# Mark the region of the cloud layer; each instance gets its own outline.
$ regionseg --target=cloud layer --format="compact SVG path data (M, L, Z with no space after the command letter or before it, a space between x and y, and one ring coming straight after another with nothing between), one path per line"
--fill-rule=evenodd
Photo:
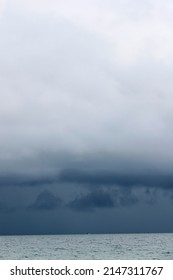
M37 218L39 218L43 232L71 232L74 224L77 231L87 231L87 225L97 232L94 219L98 219L98 231L103 229L100 220L102 215L107 221L109 212L110 217L121 217L115 221L121 230L128 231L119 220L129 221L128 215L135 218L141 231L145 228L139 220L139 213L146 218L146 228L148 216L152 210L151 220L148 224L154 230L154 218L156 222L155 230L166 228L170 231L170 215L173 205L171 200L173 184L173 98L172 94L173 84L172 76L173 66L173 6L172 1L154 0L146 1L130 0L73 0L32 0L28 1L16 0L0 1L0 83L1 87L0 96L0 192L3 203L0 203L0 218L4 228L1 233L26 232L20 225L21 221L28 221L29 226L38 233ZM44 219L52 222L49 229L44 228ZM106 222L106 228L116 232L115 228ZM63 221L60 229L56 223L57 219ZM133 225L129 230L136 230L135 221ZM157 213L160 213L160 228ZM4 222L9 215L8 225ZM12 223L16 219L16 227Z
M172 48L171 34L173 22L171 18L172 6L170 1L163 5L162 1L153 1L138 5L135 0L132 6L129 1L107 1L83 1L82 5L78 0L75 5L67 1L36 1L23 5L23 1L15 0L15 5L9 5L4 16L1 20L1 77L1 103L0 107L1 147L1 155L0 162L10 162L37 156L43 152L53 153L63 151L67 153L86 155L88 153L112 153L117 156L133 158L164 169L164 164L172 165L173 158L172 147Z
M50 191L46 190L42 192L38 195L38 196L33 204L29 205L28 209L33 210L40 210L38 211L47 210L56 210L61 204L61 199L60 199L52 194Z

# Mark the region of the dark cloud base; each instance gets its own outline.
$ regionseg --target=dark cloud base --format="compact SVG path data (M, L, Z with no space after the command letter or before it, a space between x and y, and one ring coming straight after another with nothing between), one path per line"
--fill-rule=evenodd
M132 174L118 174L114 172L82 170L71 170L63 169L58 175L30 176L22 176L18 175L0 176L0 234L48 234L81 233L90 232L95 233L138 232L169 232L173 231L171 224L171 214L173 210L173 184L173 175L141 174L136 175Z
M133 187L133 186L154 188L173 189L173 174L162 174L153 173L136 174L138 175L132 174L124 173L119 174L115 172L108 172L103 170L99 171L81 170L65 170L60 171L58 175L50 175L52 176L47 175L41 176L42 175L36 176L37 175L32 176L24 175L13 175L9 174L6 176L0 176L0 187L16 186L27 187L39 187L44 185L57 183L58 184L63 183L78 184L84 186L110 186L115 185L125 187Z
M62 201L61 200L61 199L53 195L50 191L46 190L42 192L38 195L38 196L33 204L29 205L28 209L31 210L40 211L44 210L46 211L55 210L60 207Z
M82 195L77 197L67 205L73 210L82 211L91 211L95 209L113 208L115 206L115 202L112 196L111 197L111 193L100 190L92 192L89 193L89 194L82 196Z
M67 182L92 186L109 185L115 185L127 187L137 186L140 187L140 186L160 188L169 189L173 189L173 175L171 174L166 175L158 174L147 174L147 173L135 175L136 174L128 174L126 173L122 174L118 174L115 172L109 172L102 170L100 172L96 171L68 170L64 170L60 173L59 180L62 182Z

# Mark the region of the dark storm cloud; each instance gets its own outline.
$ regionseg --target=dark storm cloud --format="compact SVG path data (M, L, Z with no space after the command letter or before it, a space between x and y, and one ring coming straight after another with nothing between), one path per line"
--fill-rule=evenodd
M40 187L45 185L58 184L64 184L66 183L71 184L75 184L83 186L116 186L116 185L124 187L148 187L169 190L167 189L173 190L173 174L165 174L151 173L137 174L117 173L116 170L111 172L102 170L85 170L81 169L75 170L66 170L66 169L50 175L49 174L45 175L46 174L38 175L25 175L20 174L4 176L0 176L0 187L9 187L7 186L16 187L14 186L21 187Z
M54 194L47 190L41 192L36 199L34 203L29 206L28 209L33 210L40 210L38 211L47 210L54 210L60 207L61 203L62 203L61 199L55 196Z
M166 175L164 174L143 174L129 174L125 173L117 174L115 170L115 172L110 172L102 170L101 171L87 170L89 171L83 170L65 170L60 173L59 178L60 182L65 182L74 183L82 185L94 186L107 185L105 186L117 185L127 187L140 186L145 187L153 187L167 189L173 189L173 175L171 174Z
M7 214L14 213L17 209L15 207L11 207L11 206L1 201L0 202L0 214Z
M173 190L173 174L159 174L158 172L140 173L141 174L126 173L126 170L118 172L114 171L109 171L100 169L84 169L82 168L73 170L71 169L63 169L53 174L28 175L17 174L15 175L0 175L0 187L16 187L41 187L45 185L58 184L74 184L82 186L86 186L90 187L95 186L111 186L134 187L159 188L158 189ZM70 165L74 165L71 162ZM90 163L88 161L88 166Z
M152 188L152 189L147 187L145 188L144 189L144 197L145 197L143 201L147 204L150 205L155 204L157 200L158 192L157 188ZM172 191L169 192L168 190L166 191L164 191L169 198L170 198ZM163 196L163 191L162 194Z
M117 207L127 207L132 206L138 203L139 202L139 198L133 193L131 189L125 189L115 188L111 189L111 191L108 187L106 190L100 189L92 191L91 191L87 194L78 196L72 201L68 204L68 207L78 211L90 211L98 209L106 209Z
M134 194L131 190L127 189L125 189L121 191L118 198L119 206L125 207L129 207L134 205L138 203L139 201L139 199L138 194Z
M7 176L0 176L0 187L6 187L10 186L15 187L15 186L24 187L32 187L43 186L46 184L50 184L58 181L57 176L44 176L44 174L39 176L35 176L33 175L29 176L20 174L16 175L12 175L10 174Z
M0 233L14 233L72 232L76 224L76 232L94 230L95 232L119 229L123 231L153 228L163 230L166 221L166 229L171 230L171 215L173 204L171 199L173 191L173 78L173 45L172 34L173 26L172 1L154 0L146 1L130 0L74 0L32 0L28 1L18 0L0 0L0 7L0 123L0 219ZM18 210L14 213L10 212L8 221L6 215L13 207ZM110 217L116 220L115 224L111 223ZM29 209L34 211L24 211L29 204ZM60 197L64 203L60 206Z
M67 205L74 210L85 211L90 211L96 208L112 208L116 205L112 196L109 192L105 192L100 190L98 190L82 196L82 195L77 197Z
M171 202L173 202L173 194L170 195Z

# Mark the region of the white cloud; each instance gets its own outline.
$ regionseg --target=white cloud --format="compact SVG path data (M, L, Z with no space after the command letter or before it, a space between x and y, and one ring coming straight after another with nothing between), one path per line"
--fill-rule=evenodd
M173 21L173 5L171 0L167 1L166 3L162 0L157 1L155 0L143 2L135 0L131 1L127 0L110 1L102 0L83 0L85 1L76 0L72 1L68 0L32 0L30 1L16 0L18 9L28 13L29 11L40 16L47 16L55 18L62 18L99 36L109 45L113 54L115 62L130 65L136 63L145 57L160 61L167 64L173 63L173 41L172 37Z
M5 8L6 0L0 0L0 17L2 15Z
M172 121L173 123L172 92L173 42L172 37L173 11L171 2L155 1L106 1L100 0L91 1L33 0L29 1L13 0L8 7L0 33L2 39L0 58L0 80L2 89L0 93L1 102L0 106L1 154L1 159L34 154L42 150L54 152L59 151L67 151L85 154L96 151L113 153L150 161L156 164L163 162L173 162L173 152L172 146L173 140Z

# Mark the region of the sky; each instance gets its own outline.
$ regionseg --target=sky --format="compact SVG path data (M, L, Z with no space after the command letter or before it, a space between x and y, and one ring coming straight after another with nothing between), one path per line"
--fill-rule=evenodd
M0 235L23 234L60 234L83 233L173 232L173 223L172 219L173 207L173 71L173 4L171 0L85 0L32 0L28 1L18 0L0 0L0 213Z

